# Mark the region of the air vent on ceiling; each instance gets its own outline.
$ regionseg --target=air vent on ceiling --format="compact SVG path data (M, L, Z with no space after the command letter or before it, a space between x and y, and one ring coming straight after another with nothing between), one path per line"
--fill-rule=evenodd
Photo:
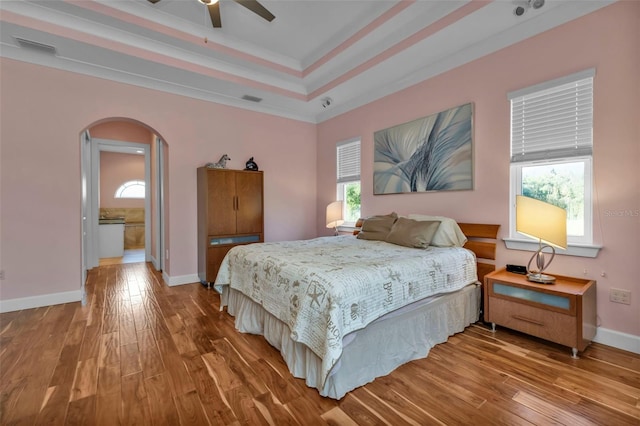
M258 103L259 101L260 103L263 99L261 98L249 95L244 95L243 94L242 99L245 100Z
M54 55L56 54L56 48L53 46L45 44L31 40L25 39L18 37L14 37L21 47L27 48Z

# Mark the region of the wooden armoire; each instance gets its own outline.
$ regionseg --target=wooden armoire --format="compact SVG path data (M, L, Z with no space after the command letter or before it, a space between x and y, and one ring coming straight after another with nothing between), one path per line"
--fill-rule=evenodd
M221 263L224 257L231 248L237 245L264 241L263 196L263 172L199 167L197 171L198 229L198 272L200 281L204 284L212 285L216 278Z

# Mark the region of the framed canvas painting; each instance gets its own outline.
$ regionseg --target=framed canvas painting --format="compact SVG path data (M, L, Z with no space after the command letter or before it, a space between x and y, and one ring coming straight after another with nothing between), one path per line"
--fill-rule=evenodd
M472 134L473 104L469 103L419 119L375 132L374 137L374 195L416 192L466 190L473 190L473 157Z

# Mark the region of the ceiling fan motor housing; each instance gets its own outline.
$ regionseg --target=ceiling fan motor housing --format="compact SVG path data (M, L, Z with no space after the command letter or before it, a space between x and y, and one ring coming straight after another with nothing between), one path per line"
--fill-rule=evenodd
M271 23L276 17L256 0L233 0L237 3L243 6ZM207 6L213 27L216 28L221 28L222 24L221 19L219 5L219 0L197 0L201 3ZM161 0L147 0L154 4Z

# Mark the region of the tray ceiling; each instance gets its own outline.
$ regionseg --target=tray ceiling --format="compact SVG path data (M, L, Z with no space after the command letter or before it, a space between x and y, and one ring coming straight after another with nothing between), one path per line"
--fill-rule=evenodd
M515 6L524 2L491 1L283 0L263 0L259 1L277 17L269 23L232 0L221 0L222 28L213 28L205 5L196 0L161 0L154 4L146 0L92 1L87 0L47 1L2 0L0 4L1 56L206 100L310 122L320 122L355 108L594 11L614 2L549 0L539 9L531 8L520 18L513 13Z

